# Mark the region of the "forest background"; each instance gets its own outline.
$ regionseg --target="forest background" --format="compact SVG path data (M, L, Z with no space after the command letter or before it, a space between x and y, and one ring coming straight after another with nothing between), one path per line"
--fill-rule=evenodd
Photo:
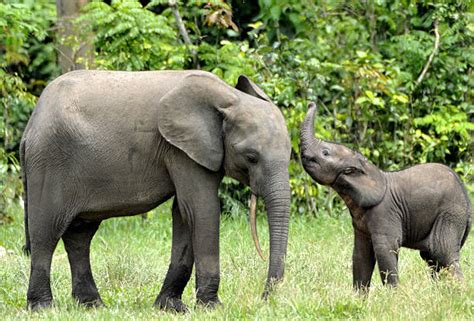
M333 191L315 184L303 170L299 158L299 129L309 101L317 101L319 107L316 128L318 137L348 145L358 150L383 170L398 170L418 163L431 162L445 163L456 171L467 186L472 200L474 107L473 47L474 31L474 3L468 1L352 0L310 1L306 0L210 1L191 0L115 1L60 0L58 9L54 0L1 0L0 9L0 223L6 224L14 219L8 210L23 194L17 154L22 132L41 92L50 81L64 72L78 68L124 70L197 69L211 71L233 86L241 73L249 76L266 92L281 109L286 119L293 147L290 174L292 193L292 215L338 216L345 206ZM220 191L225 214L238 215L245 212L249 191L226 177Z

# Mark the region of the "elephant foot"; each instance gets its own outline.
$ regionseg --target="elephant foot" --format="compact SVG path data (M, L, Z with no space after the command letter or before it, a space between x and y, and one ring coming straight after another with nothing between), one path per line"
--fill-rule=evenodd
M186 313L189 311L187 307L182 301L180 298L176 297L167 297L159 295L154 304L154 306L162 310L166 311L170 311L180 313Z
M87 308L98 308L105 307L105 305L100 297L98 298L80 298L76 297L76 299L77 303Z
M105 307L105 305L102 300L98 292L95 288L91 289L77 288L73 290L72 295L76 302L81 305L88 308L94 308Z
M353 289L356 294L361 297L368 296L368 295L370 291L370 283L356 283L355 285L354 283Z
M271 291L269 289L265 289L261 296L264 301L267 301L270 295Z
M357 297L364 300L369 298L370 291L369 287L363 287L359 288L354 288L354 292Z
M267 301L277 285L280 281L280 280L272 278L269 282L268 280L267 283L265 285L264 291L262 295L262 299L265 301Z
M33 301L28 301L27 305L27 309L34 312L39 311L45 308L50 308L52 304L52 300L50 299L51 300Z
M202 307L206 309L214 309L218 307L218 306L222 306L222 304L218 297L214 297L216 298L209 299L197 298L197 305Z

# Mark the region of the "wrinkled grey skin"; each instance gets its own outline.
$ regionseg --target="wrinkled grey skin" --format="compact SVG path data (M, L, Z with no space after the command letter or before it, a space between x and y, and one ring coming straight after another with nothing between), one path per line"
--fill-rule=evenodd
M432 163L419 165L397 172L385 172L381 171L360 154L344 146L319 140L314 137L314 121L315 105L311 103L301 131L301 156L304 168L314 180L320 184L330 186L342 197L351 213L355 239L353 254L353 284L356 290L369 288L375 262L377 261L383 283L394 285L398 283L397 267L399 250L401 246L419 250L421 257L431 266L434 277L440 269L446 267L458 278L463 278L459 263L459 252L468 235L472 220L471 206L465 190L458 176L446 166Z
M197 302L207 305L218 303L219 269L219 223L220 209L217 191L223 176L228 175L249 186L253 193L264 199L268 213L270 237L270 256L267 286L282 278L287 245L290 198L288 166L290 154L290 143L282 114L263 92L245 76L240 77L235 89L210 73L198 71L124 72L95 71L74 71L57 78L43 92L27 126L21 142L21 156L26 194L25 204L26 250L31 249L31 272L27 300L31 309L51 305L50 269L53 252L60 237L64 242L72 271L72 294L81 304L103 305L92 275L89 257L90 243L102 220L112 217L140 214L150 210L174 196L172 253L168 273L154 305L179 311L186 311L181 296L195 264Z

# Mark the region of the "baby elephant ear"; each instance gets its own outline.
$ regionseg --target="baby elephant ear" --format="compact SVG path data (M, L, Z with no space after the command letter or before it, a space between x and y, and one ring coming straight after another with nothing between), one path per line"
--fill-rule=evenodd
M385 195L386 189L386 181L381 171L374 165L366 160L361 159L360 162L364 172L362 173L357 172L350 175L345 175L341 176L342 182L339 182L342 192L350 197L354 203L363 208L367 208L372 207L380 203Z
M252 96L259 98L266 101L271 102L271 99L254 83L247 77L244 75L240 75L238 79L238 81L235 87L237 89Z
M158 127L160 132L167 141L187 154L191 159L210 170L217 171L221 168L224 155L224 149L222 133L223 119L220 111L236 104L238 99L232 88L216 77L201 73L189 75L178 85L164 96L158 103Z

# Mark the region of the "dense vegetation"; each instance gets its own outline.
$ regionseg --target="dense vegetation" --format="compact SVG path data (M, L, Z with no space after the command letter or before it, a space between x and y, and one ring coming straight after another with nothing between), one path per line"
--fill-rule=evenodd
M394 170L422 162L443 162L454 168L472 191L472 135L474 112L473 42L474 30L473 6L464 1L348 1L270 0L248 1L197 0L177 1L158 0L137 2L121 0L90 3L83 8L81 16L74 23L79 33L66 37L59 36L55 2L51 0L4 0L0 5L0 103L2 110L0 114L0 172L1 184L0 214L3 221L9 221L9 208L21 191L18 162L18 147L22 131L38 97L46 84L61 73L57 58L61 42L77 52L86 41L91 44L93 60L81 61L89 68L124 70L148 70L197 68L213 72L234 85L239 74L246 74L259 84L282 110L286 118L293 147L291 169L292 213L340 213L341 201L329 189L313 185L300 166L298 140L299 127L309 101L318 101L320 108L316 130L319 136L354 147L383 169ZM226 179L221 189L225 212L241 213L249 192L230 179ZM175 18L176 12L180 16L187 31L181 32ZM77 60L87 59L78 55Z

